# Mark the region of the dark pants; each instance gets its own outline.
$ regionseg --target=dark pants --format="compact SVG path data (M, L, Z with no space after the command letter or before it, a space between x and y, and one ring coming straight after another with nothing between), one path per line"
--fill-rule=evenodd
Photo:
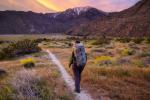
M80 84L81 78L81 74L85 66L86 65L82 66L78 66L75 64L73 64L72 68L73 70L75 82L75 89L76 91L80 91Z

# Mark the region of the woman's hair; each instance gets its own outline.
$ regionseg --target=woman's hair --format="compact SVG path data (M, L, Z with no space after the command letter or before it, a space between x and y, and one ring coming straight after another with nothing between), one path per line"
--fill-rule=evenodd
M76 40L75 43L80 43L80 40Z

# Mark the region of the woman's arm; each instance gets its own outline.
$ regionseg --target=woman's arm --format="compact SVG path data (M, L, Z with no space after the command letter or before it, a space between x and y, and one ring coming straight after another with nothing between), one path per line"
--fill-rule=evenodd
M69 64L69 68L73 63L74 57L74 52L72 52L72 54L70 58Z

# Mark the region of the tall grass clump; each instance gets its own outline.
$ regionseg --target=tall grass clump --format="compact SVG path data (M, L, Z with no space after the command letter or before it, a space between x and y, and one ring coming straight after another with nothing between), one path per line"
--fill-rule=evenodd
M0 78L2 78L6 76L7 74L7 73L4 69L0 69Z
M141 57L150 57L150 52L148 51L143 51L141 54L140 52L138 56Z
M137 44L141 44L144 40L144 38L138 37L136 38L135 39L134 37L133 42Z
M143 67L147 67L147 66L144 62L143 60L138 60L133 63L138 67L143 68Z
M130 77L131 75L131 74L130 70L121 68L104 68L100 70L103 70L98 73L103 74L105 73L106 76L111 77L119 77L117 78L122 77Z
M46 82L43 78L36 74L38 73L34 70L23 70L21 71L16 74L11 82L12 85L16 92L16 99L19 100L53 100L53 95L54 95L48 87Z
M28 59L21 60L21 64L26 68L31 68L35 66L35 60L32 58L26 58Z
M8 84L6 85L0 86L0 100L15 100L16 99L15 96L15 90L10 86L12 85Z
M96 45L109 44L110 43L110 39L106 38L99 38L95 40L92 42L92 45Z
M121 55L124 56L134 55L136 52L134 50L127 48L125 50L124 48L121 52Z
M0 40L0 44L4 43L6 41Z

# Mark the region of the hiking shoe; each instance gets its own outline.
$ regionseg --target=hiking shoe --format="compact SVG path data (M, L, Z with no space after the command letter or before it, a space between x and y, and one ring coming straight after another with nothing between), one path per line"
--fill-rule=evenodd
M75 90L77 89L73 90L77 93L80 93L80 90Z

